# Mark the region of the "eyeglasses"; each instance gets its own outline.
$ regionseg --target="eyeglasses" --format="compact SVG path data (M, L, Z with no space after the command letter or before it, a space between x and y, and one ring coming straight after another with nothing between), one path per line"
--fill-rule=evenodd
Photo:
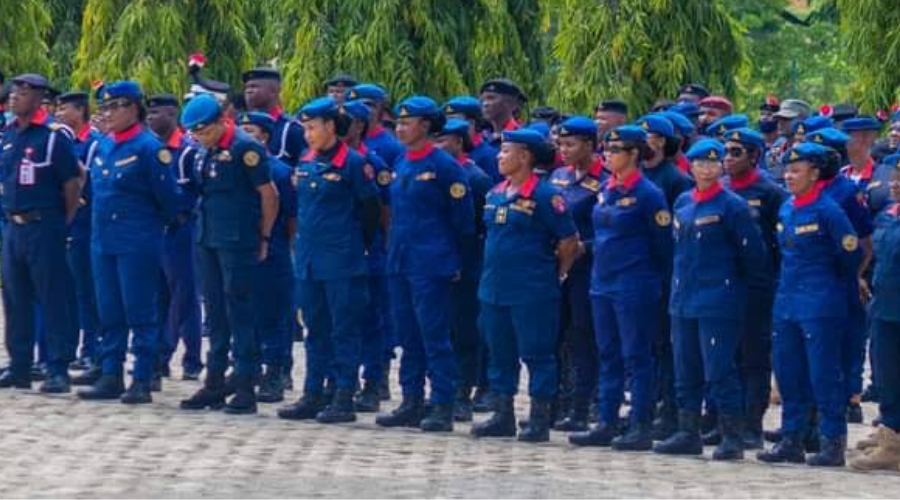
M131 101L122 99L124 100L116 100L112 101L104 102L98 107L101 112L112 112L118 109L130 106L132 103Z
M604 152L608 152L610 154L619 154L624 152L628 152L636 149L632 147L616 146L609 146L604 149Z
M727 156L738 158L742 156L746 153L746 150L742 148L737 147L734 147L730 148L726 148L725 151Z

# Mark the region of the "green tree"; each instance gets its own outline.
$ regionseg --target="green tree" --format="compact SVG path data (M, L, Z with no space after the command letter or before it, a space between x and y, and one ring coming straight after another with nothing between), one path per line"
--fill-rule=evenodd
M900 82L900 13L895 0L837 0L841 27L849 61L852 65L854 82L850 90L863 109L869 112L888 107L897 100Z
M38 72L52 76L53 68L48 53L47 38L51 30L52 24L51 14L45 1L41 0L0 1L0 68L8 75L30 72Z

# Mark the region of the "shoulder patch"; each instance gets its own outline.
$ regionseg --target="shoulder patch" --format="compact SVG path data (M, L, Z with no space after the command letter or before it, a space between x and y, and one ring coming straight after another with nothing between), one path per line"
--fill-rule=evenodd
M667 210L660 210L656 212L654 217L657 225L663 227L668 227L671 223L671 213Z
M163 147L157 153L157 159L162 163L167 165L171 163L173 158L171 152L167 148Z
M242 157L243 163L248 167L253 168L257 166L260 161L260 156L256 151L250 150L244 153Z
M461 182L454 182L450 187L450 194L452 198L456 199L460 199L464 197L467 190L465 184Z
M551 200L551 204L554 211L558 214L564 214L567 208L566 203L562 195L557 194L552 196Z
M377 175L376 181L378 185L383 186L387 186L391 182L393 178L391 172L387 170L381 170Z
M858 238L854 235L848 234L843 237L841 243L844 250L848 252L852 252L857 250L858 246Z

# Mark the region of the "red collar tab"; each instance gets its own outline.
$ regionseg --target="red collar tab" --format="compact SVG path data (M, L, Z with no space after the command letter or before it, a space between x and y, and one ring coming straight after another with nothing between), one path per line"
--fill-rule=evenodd
M521 198L530 198L536 188L539 181L538 174L532 173L528 179L522 184L517 193ZM504 192L510 186L510 181L508 178L496 186L495 190L498 192Z
M597 155L594 160L593 164L588 172L589 175L598 179L601 177L604 164L603 156Z
M817 181L813 187L805 194L795 197L793 203L794 208L799 207L807 206L815 202L820 196L822 191L827 184L827 181Z
M30 124L37 125L45 125L49 120L49 116L47 112L43 108L39 108L32 116L30 120Z
M368 138L373 138L380 135L385 131L384 127L383 127L379 125L367 131L366 136Z
M302 157L302 161L308 162L313 161L320 157L322 157L332 166L339 169L344 167L350 151L349 147L345 142L340 142L330 150L326 152L322 152L317 150L309 149L307 153ZM331 154L330 158L327 157Z
M636 170L626 178L620 183L617 180L614 175L610 177L607 183L608 187L612 189L613 188L624 187L625 190L631 190L642 177L640 170Z
M365 143L361 141L356 149L356 150L360 155L365 157L368 153L368 148L365 144Z
M470 160L469 156L464 153L462 153L456 157L456 161L460 166L464 166L468 164Z
M679 153L675 158L675 163L678 169L683 173L690 175L690 163L687 159L685 155Z
M236 132L236 126L234 122L230 120L225 122L226 129L217 146L221 149L229 149L234 141L234 139Z
M138 135L142 130L140 123L136 123L128 129L122 132L113 132L111 135L114 141L114 142L118 144L132 139Z
M336 168L343 168L345 164L350 151L348 146L345 143L341 142L338 147L337 151L334 155L331 160L331 164Z
M888 214L896 218L896 217L900 216L900 203L896 203L892 205L886 210Z
M482 135L476 132L476 133L471 134L471 138L473 146L473 148L476 147L480 146L483 141L483 139Z
M874 161L870 156L863 166L860 172L860 180L871 180L873 174L874 166ZM845 166L842 170L847 176L852 175L855 171L853 164Z
M176 128L174 132L171 135L166 145L169 148L174 149L178 149L182 146L182 142L184 134L180 128Z
M278 120L283 114L283 108L280 106L276 106L269 110L269 114L274 120Z
M86 124L77 132L76 137L79 142L85 142L90 138L91 128L90 124Z
M700 191L696 188L692 189L691 196L695 203L700 203L708 201L712 199L719 194L723 190L720 182L716 181L714 184L704 191Z
M414 151L408 150L406 154L407 159L414 161L420 160L426 157L432 153L436 147L430 141L425 143L425 146L418 150Z
M516 130L521 127L520 126L520 125L514 118L510 118L510 119L506 121L503 127L504 131L511 131Z
M760 177L760 173L756 168L752 168L746 175L740 178L730 178L730 185L732 189L737 190L741 190L745 189L749 187L758 181Z

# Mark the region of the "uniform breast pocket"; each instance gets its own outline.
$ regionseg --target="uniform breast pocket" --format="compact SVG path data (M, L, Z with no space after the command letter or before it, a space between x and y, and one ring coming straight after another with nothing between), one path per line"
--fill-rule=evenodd
M620 205L613 208L610 212L610 226L617 232L621 234L630 234L642 231L646 227L647 223L643 218L643 213L637 206L633 205Z

